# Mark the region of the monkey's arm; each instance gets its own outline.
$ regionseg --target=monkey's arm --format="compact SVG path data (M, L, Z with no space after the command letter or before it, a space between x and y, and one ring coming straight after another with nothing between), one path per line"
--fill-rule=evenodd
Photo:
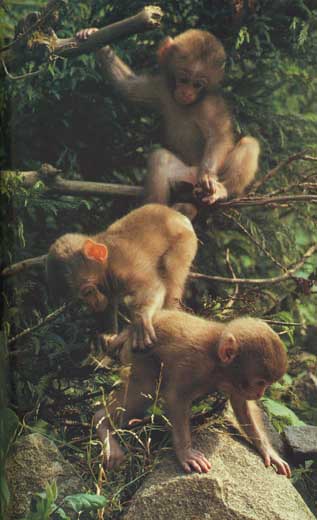
M172 426L173 443L177 458L185 472L189 473L194 470L200 473L207 473L211 467L211 464L201 452L192 448L191 434L190 429L190 417L191 399L187 399L183 392L181 391L182 385L178 385L173 378L172 384L174 389L168 389L166 393L166 400L169 418L171 422Z
M149 105L155 108L159 100L159 93L154 78L148 75L137 75L118 57L110 46L107 46L96 52L97 60L105 78L109 80L115 88L121 95L129 100Z
M230 401L235 414L239 423L246 434L253 443L262 457L266 466L274 465L278 473L287 476L289 479L291 475L291 470L287 462L283 460L273 448L265 432L258 406L253 402L251 403L239 397L240 396L235 397L231 396Z
M217 200L226 198L228 193L224 185L220 182L218 178L227 156L233 147L233 138L231 121L222 99L211 102L210 100L202 104L203 111L197 121L199 127L205 140L205 145L198 171L198 186L205 196L202 201L211 204ZM220 108L213 106L216 102L220 104Z

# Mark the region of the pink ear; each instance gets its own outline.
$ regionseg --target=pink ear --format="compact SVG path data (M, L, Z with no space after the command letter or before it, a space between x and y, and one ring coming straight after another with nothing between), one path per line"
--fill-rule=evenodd
M229 333L220 339L220 342L218 350L218 355L221 361L226 364L230 364L236 356L238 348L237 347L237 343L236 339L233 334Z
M106 263L106 262L108 255L108 250L106 246L106 245L95 242L91 239L87 239L84 243L82 249L83 253L88 259L95 260L102 263Z
M167 37L161 44L157 52L158 63L161 65L165 63L167 57L170 51L174 46L174 39L170 37Z

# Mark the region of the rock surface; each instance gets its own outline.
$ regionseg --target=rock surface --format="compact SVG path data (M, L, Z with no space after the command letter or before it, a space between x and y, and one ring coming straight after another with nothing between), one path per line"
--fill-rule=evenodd
M262 460L246 442L225 432L213 432L209 431L194 436L194 446L204 452L212 464L212 469L205 475L194 474L186 475L179 469L173 454L156 468L136 494L125 516L124 520L242 520L311 520L315 518L289 480L275 473L274 469L265 467Z
M15 443L6 463L6 473L11 496L10 503L10 507L5 520L18 520L25 515L29 508L32 495L45 489L45 485L56 480L58 488L58 496L59 500L67 495L77 493L84 491L83 481L77 475L71 464L64 459L54 443L42 435L34 433L29 435L23 436L19 441Z
M309 459L313 459L317 460L317 427L315 426L305 425L307 426L289 426L285 428L284 433L285 439L291 450L296 459L305 460Z

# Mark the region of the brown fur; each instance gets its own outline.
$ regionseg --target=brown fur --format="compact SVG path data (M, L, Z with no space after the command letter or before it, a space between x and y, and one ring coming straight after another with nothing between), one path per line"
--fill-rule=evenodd
M242 427L260 452L266 464L275 464L279 473L290 476L289 466L275 453L266 437L256 411L249 406L248 401L260 398L268 386L282 376L287 368L287 356L283 345L277 334L266 324L259 320L251 318L245 318L234 320L227 324L212 322L175 310L161 310L155 316L153 321L157 336L157 344L146 354L132 352L129 342L125 343L120 353L122 363L131 365L130 376L124 380L123 388L114 391L108 411L113 421L122 426L134 417L141 417L146 409L152 402L147 396L155 396L159 377L161 377L160 391L165 400L169 417L173 428L173 440L177 458L186 472L193 470L200 472L209 471L210 464L203 454L192 449L189 422L189 411L193 400L218 390L222 390L228 394L237 417ZM110 441L110 453L105 461L107 466L114 467L122 460L123 454L120 447L111 434L111 424L104 416L104 410L99 410L95 416L98 434L103 443L107 435Z
M142 347L147 346L155 337L152 328L152 318L155 312L163 307L171 308L177 306L182 296L185 282L193 259L197 249L197 238L188 219L173 209L153 204L144 206L133 211L107 228L107 230L92 237L76 234L67 234L57 240L50 248L47 261L47 271L49 284L55 295L65 297L82 297L95 310L102 310L107 306L109 299L112 303L117 297L128 304L136 327L135 342L139 342ZM87 239L108 249L108 258L104 263L87 257L83 248Z
M258 166L259 143L253 137L244 137L236 144L234 140L231 116L221 94L214 89L222 79L224 71L225 52L222 45L215 36L205 31L190 30L181 34L174 39L168 38L164 41L158 51L161 73L157 75L135 75L131 69L117 57L108 46L97 52L99 62L106 76L127 99L135 102L147 104L160 112L164 125L163 141L166 149L157 150L149 157L147 187L147 201L169 204L171 191L182 181L197 186L195 193L203 203L210 204L233 194L241 194L253 179ZM197 81L202 82L204 86L196 90ZM185 73L186 84L181 82Z

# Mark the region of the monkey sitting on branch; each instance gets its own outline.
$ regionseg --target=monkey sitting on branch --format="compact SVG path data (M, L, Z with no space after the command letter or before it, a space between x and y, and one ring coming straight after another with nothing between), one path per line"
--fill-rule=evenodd
M190 409L193 401L215 391L222 391L227 394L239 423L262 457L266 466L274 465L278 473L290 477L291 473L289 466L272 447L264 431L259 410L253 401L260 399L267 388L285 374L287 367L287 357L285 349L278 335L263 321L251 317L235 319L226 324L210 321L176 310L161 310L154 316L153 323L156 331L157 341L153 348L145 353L132 352L129 340L115 350L110 346L108 353L118 352L122 364L130 364L129 376L125 376L122 387L113 391L108 406L97 411L94 420L98 436L104 447L104 464L106 468L113 468L120 464L123 458L123 451L114 436L116 427L124 427L131 419L143 416L146 410L153 402L158 388L165 401L168 415L172 425L173 443L177 459L185 472L208 472L212 465L204 454L192 447L190 428Z
M152 323L153 314L160 309L177 307L182 297L184 287L189 270L197 250L197 238L189 219L171 208L157 204L148 204L131 212L108 227L106 231L93 236L78 234L67 234L59 238L49 249L46 266L49 286L53 296L57 299L71 297L80 298L95 312L103 312L109 304L115 306L117 301L124 301L130 309L133 325L131 332L133 339L132 343L135 348L146 348L157 339Z
M169 205L172 191L176 191L179 184L185 182L193 186L195 195L205 204L210 205L233 194L240 195L254 178L257 169L260 149L258 141L254 138L247 136L235 143L232 125L232 118L223 98L219 92L219 85L224 75L226 53L220 41L212 34L206 31L191 29L174 38L168 37L163 41L158 50L158 60L161 71L156 75L137 75L107 46L98 51L97 57L105 77L111 81L115 89L127 99L137 103L142 103L156 109L163 117L163 142L166 148L157 149L150 155L148 163L148 175L146 183L147 201ZM98 29L90 28L77 32L78 39L86 39Z

